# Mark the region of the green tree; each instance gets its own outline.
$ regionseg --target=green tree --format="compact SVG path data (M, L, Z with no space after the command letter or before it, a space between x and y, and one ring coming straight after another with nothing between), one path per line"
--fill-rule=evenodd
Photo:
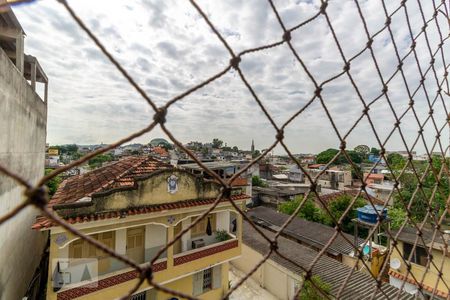
M258 176L257 177L256 175L252 177L252 186L265 187L266 185L262 179Z
M339 151L340 150L329 148L331 149L328 149L319 153L316 158L317 163L321 164L325 164L329 163L332 159Z
M213 148L221 148L223 144L223 141L217 138L214 138L212 142L213 146Z
M322 223L324 220L324 216L321 210L315 205L314 200L311 198L306 200L299 212L297 217L310 221ZM303 196L296 196L293 200L289 201L279 204L278 209L280 212L291 215L293 214L303 200Z
M62 181L62 179L60 175L57 175L47 182L46 185L48 189L48 191L49 197L53 196L57 190L59 186ZM45 169L45 175L51 174L50 173L54 170L50 169Z
M88 161L89 166L92 168L97 168L101 166L105 162L111 161L113 160L113 156L111 154L107 154L103 155L104 154L99 154Z
M387 157L387 163L394 169L401 169L405 166L406 162L406 159L401 155L397 153L390 153Z
M319 153L316 158L317 163L324 164L326 164L330 162L333 158L339 151L339 150L331 148ZM346 152L350 158L352 162L356 164L360 164L362 161L362 157L358 153L354 151L348 150ZM338 164L345 164L349 163L349 162L346 157L342 154L337 157L335 161L333 161L333 164L337 165Z
M368 155L370 151L370 148L366 145L359 145L354 148L354 151L357 153L361 156L361 158L365 159Z
M391 207L388 211L388 216L390 220L390 223L391 229L399 229L403 223L407 218L407 216L406 212L403 208Z
M305 282L301 291L299 294L298 299L301 300L319 300L326 299L328 298L322 294L330 295L331 290L331 286L327 283L326 283L317 275L313 275L310 280L309 280Z
M237 146L233 146L233 148L232 148L234 152L238 152L239 150Z
M376 148L372 147L370 151L370 154L372 154L376 156L379 156L380 154L380 150Z
M252 155L252 158L256 158L257 157L261 155L259 154L261 154L259 150L255 150Z
M350 205L353 197L349 195L342 195L328 203L328 209L333 217L338 221L341 218L345 211ZM344 232L351 233L353 232L353 224L351 220L357 217L356 209L365 205L366 203L363 198L359 197L356 200L349 211L343 219L342 222L342 228ZM336 226L336 224L333 220L329 214L324 214L324 223L330 226Z
M437 156L432 157L432 170L428 171L422 181L421 188L417 189L419 182L417 176L408 167L406 170L398 179L400 182L400 193L397 192L394 196L394 207L400 209L404 210L406 206L410 205L410 210L414 219L418 222L423 220L427 212L429 206L431 206L432 211L436 213L440 216L444 213L446 213L445 205L449 195L449 179L447 174L443 172L441 177L438 175L444 163L449 164L448 160L444 160ZM415 164L415 170L420 176L426 172L428 164ZM438 187L434 193L434 191L437 180L436 177L438 177ZM435 173L432 172L433 169ZM427 219L431 220L432 218Z

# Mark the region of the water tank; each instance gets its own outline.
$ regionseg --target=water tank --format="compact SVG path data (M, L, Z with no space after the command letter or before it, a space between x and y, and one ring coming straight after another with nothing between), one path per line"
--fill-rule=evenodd
M375 210L372 205L366 205L363 207L357 208L357 216L359 221L370 223L376 223L377 221L377 214L376 210L381 215L383 219L387 219L387 208L383 208L383 206L379 205L375 205Z

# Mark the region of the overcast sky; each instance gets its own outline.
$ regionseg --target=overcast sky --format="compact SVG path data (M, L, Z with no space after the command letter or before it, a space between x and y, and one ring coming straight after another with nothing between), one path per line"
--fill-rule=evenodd
M75 23L61 5L55 1L48 0L15 7L14 10L26 33L26 52L37 57L49 78L48 143L53 144L76 143L110 143L147 125L152 119L152 110ZM158 105L223 69L229 63L229 54L188 1L131 1L78 0L68 2L132 76ZM258 149L267 148L274 140L276 133L234 70L172 106L168 112L167 125L181 141L210 141L215 137L248 150L253 138ZM278 47L244 56L240 65L244 74L279 126L309 101L314 91L313 85L285 43ZM227 1L197 1L235 52L281 40L282 31L267 1L261 0ZM321 82L339 73L344 64L323 15L292 33L292 43L316 80ZM330 147L339 147L339 141L319 101L315 100L285 131L286 144L296 153L317 152ZM354 1L330 1L327 11L346 57L351 57L364 48L367 38ZM361 114L363 106L345 74L325 86L322 95L331 115L342 135L346 134ZM368 103L381 94L382 86L369 51L367 50L351 64L351 73ZM320 1L298 1L274 1L287 27L293 27L319 11ZM383 76L387 80L397 68L398 63L389 33L386 29L374 39L373 48ZM371 107L370 114L380 138L385 140L395 121L385 97L381 97ZM392 28L401 58L409 51L411 42L404 11L400 10L392 19ZM376 33L386 20L380 0L360 1L370 34ZM388 94L398 115L402 114L408 106L409 100L399 72L390 83ZM378 146L368 120L364 117L347 139L348 148L361 144ZM404 61L405 75L412 92L417 88L420 78L413 54ZM403 119L401 128L409 146L415 140L419 128L410 110ZM413 33L417 34L424 24L416 1L410 0L407 6ZM422 123L428 115L429 110L424 90L420 89L414 98L418 118ZM417 42L417 51L422 69L426 70L431 59L423 33ZM437 127L443 127L449 97L437 100L434 112ZM430 22L426 31L433 53L440 42L436 22ZM425 82L430 101L434 100L437 88L436 81L431 71ZM386 145L389 150L405 150L397 131ZM437 134L430 120L425 127L427 145L431 146ZM440 81L444 72L441 54L436 56L435 70ZM432 17L433 1L422 1L425 19ZM144 144L154 137L166 137L158 130L135 140ZM444 37L450 32L442 13L438 16L441 32ZM389 13L398 6L400 1L386 1ZM440 139L444 146L448 145L448 129ZM443 53L450 53L449 41L445 41ZM423 141L414 148L420 153L424 152Z

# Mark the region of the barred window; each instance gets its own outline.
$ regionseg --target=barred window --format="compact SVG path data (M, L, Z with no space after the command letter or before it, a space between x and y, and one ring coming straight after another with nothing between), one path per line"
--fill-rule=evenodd
M203 271L203 290L204 292L210 290L212 287L212 268L210 268Z

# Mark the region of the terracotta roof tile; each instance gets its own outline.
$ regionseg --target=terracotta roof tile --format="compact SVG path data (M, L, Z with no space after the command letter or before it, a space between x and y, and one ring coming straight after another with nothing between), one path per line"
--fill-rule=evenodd
M77 201L84 197L88 197L95 193L108 190L115 187L134 186L134 177L150 174L160 169L168 168L168 165L148 157L135 157L131 156L123 159L107 166L100 168L87 173L71 177L65 180L60 186L55 194L50 201L48 206L51 207L56 204L68 203L72 203Z

